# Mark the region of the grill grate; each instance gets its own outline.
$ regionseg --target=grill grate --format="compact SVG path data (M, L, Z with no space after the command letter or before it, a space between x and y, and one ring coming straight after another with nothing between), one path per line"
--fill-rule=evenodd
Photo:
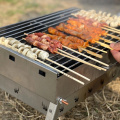
M69 9L68 9L56 12L51 14L36 18L29 20L14 24L10 25L9 25L5 27L0 28L0 36L11 37L13 37L19 40L19 41L24 42L27 44L23 39L22 41L22 37L25 37L24 33L28 33L41 32L47 32L47 28L51 26L55 26L62 22L66 22L66 20L70 17L74 17L70 14L79 11L79 9L75 8L71 8ZM77 62L68 58L66 58L57 54L54 55L52 54L51 53L49 58L55 61L56 61L61 64L66 66L67 67L72 69L82 64L83 63ZM80 58L86 61L89 61L89 59L77 54L66 49L62 49L65 51L75 55ZM68 72L66 70L52 63L50 63L46 61L46 62L55 67L64 72ZM106 51L108 50L108 49L101 46L97 44L93 45L97 48L102 49ZM87 48L90 50L99 54L101 54L101 52L94 50L91 48ZM112 41L116 42L118 41L109 37L106 37L110 39L108 40L114 40ZM90 56L92 55L90 55L85 52L84 53ZM115 33L110 32L109 33L113 34ZM119 34L115 34L117 36L119 36ZM106 38L105 36L104 38Z

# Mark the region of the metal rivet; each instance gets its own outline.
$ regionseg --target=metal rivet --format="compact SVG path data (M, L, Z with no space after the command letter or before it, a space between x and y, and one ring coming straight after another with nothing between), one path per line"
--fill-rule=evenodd
M14 91L16 93L20 92L19 91L19 88L15 88Z
M100 81L101 85L105 84L104 83L104 80L103 79Z
M62 107L58 110L60 110L61 113L64 109L64 107Z
M78 102L79 98L78 97L73 100L76 102Z
M52 110L50 109L49 108L49 112L52 113Z
M115 77L115 73L116 72L112 73L112 77Z
M91 93L92 92L92 88L91 88L87 90L89 91L87 92Z

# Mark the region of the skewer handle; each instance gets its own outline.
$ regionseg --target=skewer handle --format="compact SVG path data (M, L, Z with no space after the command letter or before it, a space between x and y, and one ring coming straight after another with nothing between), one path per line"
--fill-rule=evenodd
M101 42L97 41L95 42L99 44L102 46L107 48L111 50L113 50L110 46Z
M57 65L62 67L71 72L87 80L88 81L90 81L90 79L74 71L58 63L48 58L45 60L47 60Z
M100 27L103 29L114 32L120 34L120 31L117 29L113 30L115 29L104 28L106 27Z
M93 55L94 56L98 57L98 58L102 58L103 56L89 50L88 50L84 48L81 48L81 47L79 48L80 51L82 50L86 51L89 54ZM80 49L82 49L80 50Z
M103 38L99 38L102 40L107 43L113 43L113 41Z
M77 79L73 77L72 76L65 73L55 68L44 62L39 60L40 59L37 59L35 60L53 69L60 73L73 80L83 85L84 85L84 82L80 81Z
M108 34L107 35L109 36L116 39L120 40L120 37L114 35Z
M93 67L99 70L103 70L106 71L106 69L96 66L97 65L92 64L81 59L78 58L64 51L62 51L60 50L61 52L65 53L65 54L62 54L62 53L58 52L58 54L60 54L60 55L70 58L71 59L72 56L72 59L77 61L88 65ZM68 55L65 55L65 54L68 54ZM70 55L69 57L68 55ZM70 56L71 56L71 57Z
M104 53L107 53L107 51L102 50L92 46L87 46L89 47L96 50L100 51Z
M84 54L70 48L65 46L63 46L63 47L72 51L83 56L92 60L106 66L110 66L109 65L98 60ZM91 47L91 46L90 45L90 47ZM94 48L93 47L93 49L94 49ZM98 50L99 50L99 49L98 48ZM105 50L105 52L106 52L106 51Z
M106 25L103 27L106 27L112 29L112 30L120 32L120 30L117 29Z

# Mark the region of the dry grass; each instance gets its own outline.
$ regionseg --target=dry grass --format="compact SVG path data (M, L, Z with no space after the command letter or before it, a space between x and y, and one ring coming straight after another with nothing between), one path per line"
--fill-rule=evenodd
M119 86L120 80L118 77L115 81L113 81L110 83L103 89L89 97L83 102L79 103L79 104L69 111L64 115L58 118L58 120L119 120L120 116L120 91L115 89ZM44 120L45 118L45 116L34 109L13 97L12 97L8 94L7 93L2 91L0 95L0 101L1 107L0 118L3 120Z
M61 0L61 2L58 0L29 0L30 1L26 0L0 0L0 12L1 10L0 19L0 27L3 26L14 23L18 22L21 18L23 20L27 19L31 19L29 18L35 17L46 14L60 10L76 6L77 7L81 7L81 6L78 1L79 0L74 0L74 3L73 0L68 0L70 1L66 0ZM30 14L35 12L36 13L35 16L34 15L32 16L25 17L25 15Z

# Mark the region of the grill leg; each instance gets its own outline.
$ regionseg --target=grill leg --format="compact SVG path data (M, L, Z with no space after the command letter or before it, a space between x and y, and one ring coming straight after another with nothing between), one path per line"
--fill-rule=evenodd
M46 119L44 120L57 120L58 115L59 111L60 104L58 103L57 105L50 102L48 110L46 115Z

